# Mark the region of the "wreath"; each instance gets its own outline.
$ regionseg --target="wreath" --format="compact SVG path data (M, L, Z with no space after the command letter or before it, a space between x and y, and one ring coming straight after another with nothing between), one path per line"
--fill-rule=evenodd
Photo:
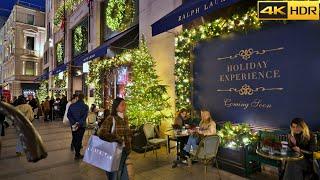
M105 12L106 12L106 23L109 28L114 31L116 30L119 31L125 30L133 21L134 15L135 13L134 4L133 0L109 0L108 5Z

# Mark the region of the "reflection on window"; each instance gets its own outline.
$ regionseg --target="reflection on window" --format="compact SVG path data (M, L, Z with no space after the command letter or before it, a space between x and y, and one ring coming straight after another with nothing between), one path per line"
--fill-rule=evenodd
M27 24L34 25L34 17L35 19L34 15L31 14L27 14Z
M31 61L26 61L25 64L25 75L33 75L31 76L35 75L35 63Z
M34 37L27 36L26 39L26 48L29 50L34 50L34 46L35 40L34 42Z

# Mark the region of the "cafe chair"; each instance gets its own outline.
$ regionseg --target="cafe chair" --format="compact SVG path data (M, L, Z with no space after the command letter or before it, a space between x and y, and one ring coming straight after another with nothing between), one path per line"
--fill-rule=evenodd
M205 166L205 173L207 173L207 168L208 164L212 161L214 161L215 164L218 171L219 179L221 179L221 178L218 166L217 157L218 150L220 142L220 137L216 135L212 135L214 136L208 136L201 140L198 147L195 151L190 152L192 159L197 159L203 161Z
M160 135L159 134L157 130L154 125L150 123L146 123L145 125L144 123L143 129L147 142L146 146L145 147L144 157L145 157L148 147L152 147L153 153L154 153L155 148L156 150L156 159L157 157L157 148L162 145L160 144L165 144L167 147L167 140L162 138L157 138L156 134ZM169 147L165 148L168 149L168 148Z

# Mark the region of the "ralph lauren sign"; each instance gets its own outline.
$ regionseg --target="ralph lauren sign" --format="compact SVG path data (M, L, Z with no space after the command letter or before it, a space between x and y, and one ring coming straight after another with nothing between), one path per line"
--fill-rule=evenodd
M154 36L178 26L189 22L196 18L207 14L219 9L227 7L241 0L196 0L185 4L183 4L162 18L153 24L152 25L152 35Z

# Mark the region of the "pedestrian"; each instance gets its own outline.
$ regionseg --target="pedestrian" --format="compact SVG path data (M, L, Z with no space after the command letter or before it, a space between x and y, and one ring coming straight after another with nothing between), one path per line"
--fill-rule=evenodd
M5 124L4 126L5 119L5 115L1 113L0 114L0 159L1 157L1 153L2 145L2 141L1 143L2 136L5 136L5 131L4 133L5 129ZM2 99L1 99L2 101L4 100Z
M67 115L70 105L78 101L78 95L76 94L74 94L68 103L67 102L66 109L64 114L63 121L64 123L70 125L69 119L68 119ZM71 151L75 151L74 150L73 142L71 140L71 145L70 147ZM72 133L72 129L71 127L71 131Z
M51 115L50 111L50 107L49 96L47 96L43 104L43 109L45 118L44 116L44 120L47 121L48 121L48 116L50 119L50 113Z
M60 102L61 115L64 115L66 110L66 106L68 102L67 99L68 98L64 95L63 94Z
M132 134L129 125L127 116L125 114L126 109L126 105L124 99L117 97L113 102L111 113L103 123L100 128L98 132L98 136L102 139L103 139L109 142L116 142L123 146L124 146L124 148L122 152L119 169L117 172L106 172L107 176L109 180L129 180L128 173L126 162L127 158L131 151L131 144ZM112 128L116 129L113 132ZM113 124L114 119L115 120L115 124Z
M75 160L82 159L84 156L80 154L80 150L82 146L82 141L85 130L86 125L86 121L88 113L88 107L84 102L84 95L79 93L78 97L78 101L70 105L70 106L68 110L67 116L69 120L70 125L72 129L72 143L74 147L75 151Z
M53 95L49 101L50 106L50 110L49 117L52 122L53 120L53 115L54 107L54 103L55 101Z
M32 122L34 119L34 114L32 108L27 102L24 96L22 95L20 95L17 100L17 104L16 109L22 113L28 120ZM21 156L23 151L23 147L19 134L18 135L16 147L16 152L17 156Z

